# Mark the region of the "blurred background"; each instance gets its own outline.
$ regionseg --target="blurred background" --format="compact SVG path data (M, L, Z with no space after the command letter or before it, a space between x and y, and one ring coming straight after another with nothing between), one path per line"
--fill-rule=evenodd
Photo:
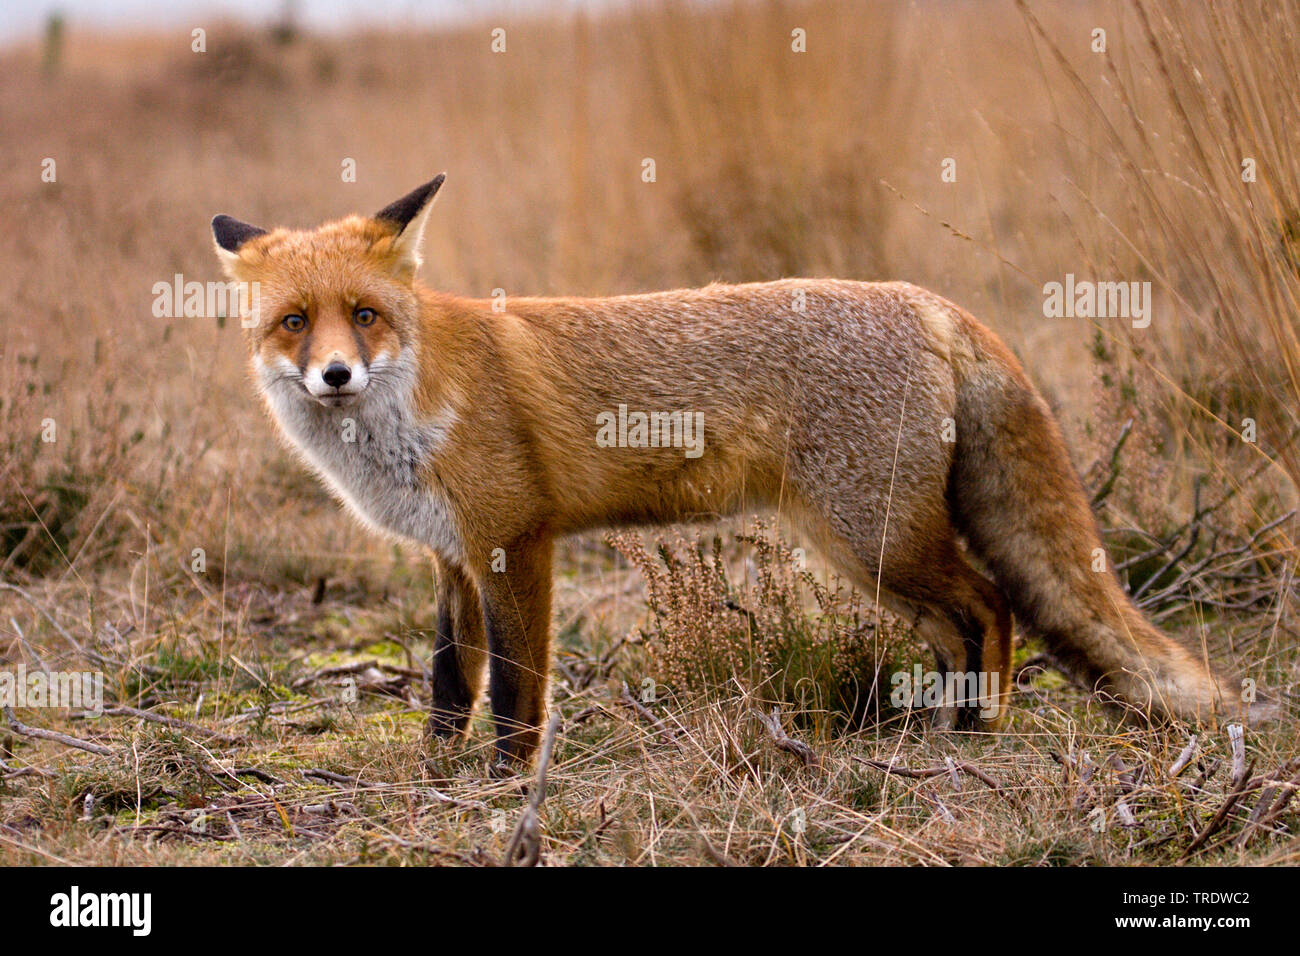
M475 13L542 12L559 7L594 9L616 5L620 0L507 0L496 2L477 0L256 0L184 0L163 4L153 0L57 0L23 6L12 5L0 12L0 35L6 40L39 38L53 15L91 31L153 31L191 26L197 23L239 21L257 27L285 25L317 32L346 32L363 27L386 29L424 29L473 18Z

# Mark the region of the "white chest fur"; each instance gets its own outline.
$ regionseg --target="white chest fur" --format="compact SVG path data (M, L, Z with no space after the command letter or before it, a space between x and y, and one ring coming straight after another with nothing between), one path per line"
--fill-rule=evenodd
M429 421L416 421L411 410L409 382L402 375L384 376L384 381L373 381L358 403L345 408L326 408L308 396L286 371L259 365L261 384L273 415L300 455L362 522L375 530L418 542L450 558L459 558L462 548L448 501L440 486L421 480L421 474L455 423L450 411Z

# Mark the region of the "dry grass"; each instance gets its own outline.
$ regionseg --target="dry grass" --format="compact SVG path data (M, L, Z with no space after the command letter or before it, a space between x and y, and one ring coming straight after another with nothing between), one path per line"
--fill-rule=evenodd
M1300 11L1294 2L896 5L817 1L644 6L606 18L507 19L508 53L490 54L487 23L441 33L279 41L235 27L210 27L208 54L191 54L186 37L70 38L60 74L46 75L39 49L0 54L0 200L8 213L0 253L0 661L103 671L109 702L171 716L185 726L30 709L17 717L111 747L107 757L0 731L0 863L497 862L522 808L517 783L487 780L488 723L477 719L466 748L425 756L419 738L433 595L424 558L367 537L276 444L247 383L238 331L219 318L154 318L154 282L217 277L206 226L213 213L298 226L381 206L441 168L450 172L427 242L426 281L459 293L607 293L794 274L907 279L932 287L987 319L1020 353L1060 414L1127 579L1165 626L1293 702L1297 676L1293 527L1297 462L1300 164L1287 136L1300 124L1300 92L1285 80L1299 55ZM593 535L565 543L558 560L556 705L564 717L542 814L546 863L1153 863L1190 862L1296 862L1296 717L1245 738L1252 773L1213 831L1195 843L1234 791L1226 730L1206 727L1190 768L1169 776L1189 729L1125 723L1036 662L1000 736L929 734L917 712L885 712L859 731L873 677L913 652L905 633L880 657L870 616L815 563L806 579L774 536L737 542L733 523L675 543L676 571L650 545L638 569ZM1154 283L1153 324L1042 317L1042 286L1065 275ZM817 751L812 765L781 749L754 713L780 701L785 730ZM662 690L643 712L623 697L649 678ZM792 28L807 30L808 53L790 52ZM1107 29L1107 53L1089 52L1093 28ZM1257 182L1240 181L1241 158L1256 159ZM58 182L41 182L42 158L56 159ZM343 159L357 160L358 182L340 181ZM957 182L939 178L946 157L956 158ZM1245 418L1256 421L1258 442L1241 441ZM641 181L643 159L655 159L656 182Z

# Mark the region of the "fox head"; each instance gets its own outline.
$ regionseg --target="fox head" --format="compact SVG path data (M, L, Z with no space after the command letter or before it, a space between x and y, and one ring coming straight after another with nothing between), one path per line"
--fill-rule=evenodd
M371 217L351 216L311 231L265 230L222 214L211 220L216 250L227 276L254 289L249 338L252 363L261 388L271 396L337 408L352 405L405 376L414 366L419 307L413 284L425 222L446 174L441 174Z

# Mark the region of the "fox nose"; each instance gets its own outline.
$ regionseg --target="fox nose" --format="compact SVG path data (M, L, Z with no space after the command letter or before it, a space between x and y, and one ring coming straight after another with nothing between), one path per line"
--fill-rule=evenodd
M331 387L336 388L340 388L348 383L351 377L350 369L345 365L339 362L333 362L323 371L322 376L325 383Z

